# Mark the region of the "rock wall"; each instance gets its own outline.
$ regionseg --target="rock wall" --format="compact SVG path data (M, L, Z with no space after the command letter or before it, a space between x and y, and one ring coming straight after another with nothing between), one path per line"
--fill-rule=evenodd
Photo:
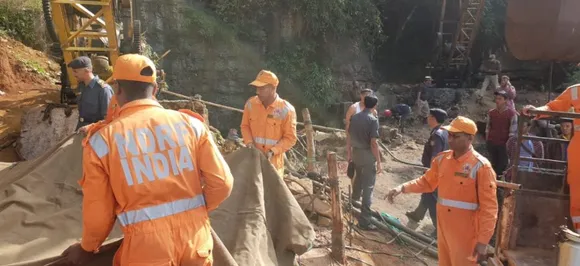
M301 37L301 30L304 26L304 21L299 15L287 10L267 10L274 14L272 21L262 28L251 29L254 35L263 37L242 40L232 29L210 10L204 7L203 1L189 0L140 0L136 7L138 19L142 22L148 43L156 53L161 54L168 50L172 51L160 62L167 75L167 81L170 90L191 96L198 93L206 100L238 108L243 108L245 101L251 96L255 95L255 91L248 85L260 70L267 67L265 57L267 51L272 52L282 48L282 43ZM370 60L353 42L342 41L338 43L329 43L325 50L334 55L331 66L337 78L336 91L344 98L348 98L356 88L369 86L368 81L373 80ZM241 114L208 106L210 114L210 123L222 131L232 128L239 128ZM302 98L295 88L280 86L279 93L282 97L291 101L298 111L304 108ZM285 73L277 73L280 78L284 79ZM323 124L322 118L314 123Z

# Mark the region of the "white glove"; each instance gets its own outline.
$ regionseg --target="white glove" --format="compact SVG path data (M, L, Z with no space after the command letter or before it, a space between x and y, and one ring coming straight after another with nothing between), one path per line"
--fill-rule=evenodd
M273 151L268 151L267 154L267 159L270 160L271 160L272 156L274 155Z

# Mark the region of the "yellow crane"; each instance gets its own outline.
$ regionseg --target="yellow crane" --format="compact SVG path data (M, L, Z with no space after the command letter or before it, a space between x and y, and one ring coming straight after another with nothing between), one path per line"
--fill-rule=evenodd
M114 63L119 56L126 53L143 53L144 46L140 21L134 18L134 0L42 0L45 22L51 39L57 44L56 54L61 60L61 103L75 103L76 95L72 88L77 88L77 80L73 77L70 69L65 66L75 58L84 55L92 58L95 73L105 80L110 76Z

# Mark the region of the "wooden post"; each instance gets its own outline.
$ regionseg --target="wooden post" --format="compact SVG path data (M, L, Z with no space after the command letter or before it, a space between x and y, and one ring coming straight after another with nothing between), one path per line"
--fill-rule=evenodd
M512 248L511 244L513 243L517 234L514 234L514 222L515 209L516 205L515 194L512 189L506 189L505 197L503 203L502 209L498 223L498 233L496 237L496 249L499 249L497 256L504 250L508 250Z
M314 172L315 170L315 149L314 132L310 115L308 108L304 108L302 111L303 118L306 132L307 144L307 171L310 172Z
M335 152L328 152L327 156L328 168L329 182L331 190L331 205L333 225L331 238L332 240L331 254L334 259L343 264L347 263L346 262L344 236L344 228L342 218L342 210L341 195L338 178L337 161Z

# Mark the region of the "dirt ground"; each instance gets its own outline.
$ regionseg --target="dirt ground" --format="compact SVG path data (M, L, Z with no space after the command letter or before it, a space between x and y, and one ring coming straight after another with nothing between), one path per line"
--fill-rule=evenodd
M377 176L373 197L372 208L380 212L385 212L399 219L402 224L416 231L427 235L434 231L434 227L428 214L420 223L410 222L405 215L405 212L412 210L417 206L421 196L417 194L403 194L396 199L393 205L383 199L388 191L398 185L421 176L422 171L414 167L394 161L392 157L385 153L383 163L383 173ZM348 265L393 265L398 266L437 265L437 260L432 258L425 254L420 254L418 259L411 255L419 251L396 241L386 245L394 236L379 231L373 232L366 232L358 230L352 233L352 243L347 236L347 245L364 251L347 250L348 260ZM391 144L389 148L401 160L420 164L423 146L430 131L427 126L419 123L415 123L406 129L404 138L400 145ZM476 121L485 121L487 111L495 107L492 92L488 90L488 94L482 103L475 103L474 99L470 99L466 104L460 106L460 115L468 116ZM538 106L543 105L547 100L547 93L521 91L516 100L516 105L518 109L525 105L530 104ZM317 245L322 248L329 249L330 237L330 228L317 227L318 236ZM345 174L347 162L343 160L338 162L341 188L345 193L349 190L350 180ZM319 172L326 172L326 164L322 163L318 166ZM340 149L336 149L339 158L345 158ZM484 142L482 138L478 138L475 143L480 145ZM306 263L302 266L319 266Z
M12 145L20 133L20 121L21 117L28 109L42 104L59 101L59 97L58 88L55 84L57 77L58 65L47 57L44 53L29 48L14 40L4 37L0 37L0 77L0 161L5 162L11 162L18 161L19 159Z
M420 254L417 259L412 255L420 251L406 245L399 241L391 241L395 236L379 231L369 233L355 228L347 237L347 245L353 249L347 249L348 265L392 265L396 266L427 265L437 265L436 260L425 254ZM377 176L373 197L372 208L380 212L385 212L399 219L402 224L425 234L430 234L434 229L428 214L419 224L412 222L410 223L405 215L406 211L412 210L418 205L420 194L407 194L399 196L394 204L389 204L384 198L389 189L420 176L422 172L413 167L395 161L388 155L384 153L383 172ZM415 125L406 132L402 145L392 145L391 150L400 159L411 162L418 163L421 156L425 138L429 133L428 125ZM346 176L347 163L344 159L345 155L342 153L342 149L338 148L337 152L340 187L343 192L348 193L351 180ZM329 249L330 239L330 228L317 226L315 220L314 223L317 233L316 247L320 249ZM327 166L324 161L319 160L317 167L319 172L325 173ZM319 266L308 262L300 263L304 266ZM327 250L318 250L314 252L330 252ZM337 143L332 145L340 146L345 144ZM350 214L342 214L348 217ZM347 231L351 230L347 226ZM359 251L354 249L364 250Z

